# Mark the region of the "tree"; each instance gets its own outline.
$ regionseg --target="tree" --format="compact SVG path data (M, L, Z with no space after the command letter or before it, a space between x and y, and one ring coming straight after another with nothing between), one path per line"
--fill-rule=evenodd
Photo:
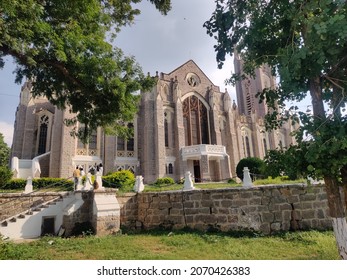
M0 166L7 167L9 166L10 150L10 149L4 141L4 137L2 133L0 133Z
M4 186L12 177L12 173L9 167L10 149L4 141L4 137L2 133L0 133L0 188Z
M272 67L274 75L280 78L277 90L265 89L259 96L273 107L278 106L279 110L273 110L267 118L267 125L269 129L274 128L284 121L295 121L300 118L301 126L297 134L297 144L296 149L307 161L306 171L314 175L324 177L330 211L339 252L343 259L347 259L347 228L345 208L347 203L347 117L342 114L346 107L347 71L347 1L324 0L320 1L306 0L270 0L266 1L252 0L216 0L216 8L209 21L204 24L210 36L214 36L217 41L216 48L218 66L222 67L226 54L240 53L244 63L244 68L247 75L254 75L254 69L263 64L267 64ZM313 113L298 112L296 106L292 106L287 113L285 109L286 101L301 101L308 93L311 97ZM233 75L229 81L234 82L245 77ZM343 190L345 199L341 197L340 186Z
M265 165L265 175L270 176L274 178L280 176L287 176L291 180L295 180L299 177L308 176L306 168L308 164L303 153L302 154L302 149L298 150L297 147L292 145L287 149L283 149L269 150L266 155L264 159Z
M32 92L34 96L46 96L51 103L62 109L68 109L77 116L66 120L66 124L72 126L72 134L78 136L86 142L91 132L100 126L105 127L116 127L132 120L137 108L138 96L132 94L138 90L150 88L154 83L154 79L144 75L140 67L133 58L124 56L121 50L111 44L122 26L133 23L134 17L141 12L131 6L142 1L142 0L33 0L1 0L0 5L0 69L4 66L4 56L11 55L17 64L16 73L16 82L20 83L24 77L32 80L33 84ZM161 13L165 14L171 9L170 0L149 0ZM79 131L75 129L77 121L85 124L84 129Z

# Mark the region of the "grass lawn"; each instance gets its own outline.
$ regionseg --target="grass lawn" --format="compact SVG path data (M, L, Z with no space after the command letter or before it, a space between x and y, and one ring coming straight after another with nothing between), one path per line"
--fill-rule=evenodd
M223 260L339 260L334 236L331 231L323 232L314 231L300 232L290 232L272 236L260 236L255 234L237 233L232 234L189 232L182 231L176 232L156 231L151 232L132 234L120 234L103 237L90 236L69 238L47 237L32 241L19 243L10 241L0 241L0 260L84 260L90 259L103 260Z

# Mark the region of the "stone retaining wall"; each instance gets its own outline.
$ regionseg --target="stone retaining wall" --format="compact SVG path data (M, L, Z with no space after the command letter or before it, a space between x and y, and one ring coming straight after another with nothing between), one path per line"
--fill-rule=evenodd
M101 215L93 213L94 196L94 192L82 192L83 205L77 211L63 217L63 225L68 236L77 223L90 223L97 226L97 232L104 233L113 233L118 227L134 230L143 230L159 228L174 229L188 228L205 231L212 230L224 231L245 230L259 231L268 234L279 231L314 229L323 230L332 228L324 186L309 187L302 185L290 185L285 186L263 186L248 188L237 188L184 191L176 191L153 193L129 193L115 196L118 207L104 205L104 213L112 212L109 217L105 214ZM0 194L1 214L1 220L13 213L17 214L45 201L61 196L61 193L42 194L38 193L34 195L10 194ZM109 190L97 195L115 195L114 191ZM15 206L14 201L20 201ZM113 208L118 210L113 213ZM111 201L110 197L105 197Z
M263 186L248 188L234 188L210 190L178 191L155 193L141 193L136 196L116 196L121 206L121 227L132 229L151 229L156 228L179 229L186 227L203 231L210 230L228 231L237 230L254 230L269 234L273 232L301 229L332 229L326 194L323 186L308 187L300 185L292 185L290 186Z

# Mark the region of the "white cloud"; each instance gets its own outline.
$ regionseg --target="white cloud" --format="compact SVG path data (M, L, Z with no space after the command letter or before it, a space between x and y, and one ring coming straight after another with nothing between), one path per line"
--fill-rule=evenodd
M14 129L13 125L2 121L0 121L0 133L2 133L3 134L5 143L6 143L10 148L12 144L13 134Z

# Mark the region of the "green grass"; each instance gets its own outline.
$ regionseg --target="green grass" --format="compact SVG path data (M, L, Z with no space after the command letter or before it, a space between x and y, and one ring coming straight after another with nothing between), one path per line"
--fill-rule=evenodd
M105 260L131 260L135 259L144 260L338 260L339 258L333 233L329 231L325 232L311 231L306 232L284 233L274 236L261 236L254 234L236 233L232 234L188 232L182 231L170 233L165 231L150 232L133 234L121 234L102 237L91 236L70 238L46 237L30 242L16 243L8 241L0 241L0 259L6 260L82 260L86 259Z
M268 185L273 184L277 185L290 184L299 184L299 183L303 184L307 183L307 180L303 179L297 180L284 180L279 177L278 178L272 179L273 178L255 180L253 183L255 185ZM197 189L218 189L227 188L242 187L242 184L232 183L234 184L228 183L223 183L225 182L218 183L214 182L210 182L208 183L194 183L194 187ZM155 184L151 185L145 185L144 193L145 192L160 192L165 191L182 190L184 185L182 184L175 184L163 186L153 185Z

